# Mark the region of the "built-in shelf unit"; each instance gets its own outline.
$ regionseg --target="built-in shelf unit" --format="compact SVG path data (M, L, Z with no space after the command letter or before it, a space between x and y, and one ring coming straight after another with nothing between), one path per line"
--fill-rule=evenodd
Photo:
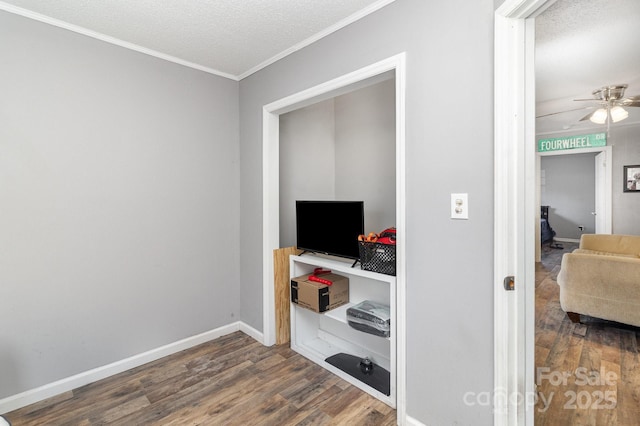
M320 267L349 278L349 303L323 313L316 313L291 302L291 348L302 355L394 408L396 405L396 277L363 270L358 266L352 267L352 261L335 260L312 254L306 254L301 256L291 255L290 260L290 270L291 278L312 273L314 269ZM338 353L347 353L363 358L367 358L390 372L390 396L382 393L325 361L329 357ZM359 331L349 326L347 322L347 308L365 300L370 300L390 305L391 323L390 338L382 337Z

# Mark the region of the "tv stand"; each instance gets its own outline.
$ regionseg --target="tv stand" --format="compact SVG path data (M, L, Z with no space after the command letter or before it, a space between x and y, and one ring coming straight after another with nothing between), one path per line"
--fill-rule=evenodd
M314 269L320 267L349 278L349 303L323 313L316 313L291 302L291 349L295 351L392 407L396 406L396 277L355 268L348 262L316 256L290 255L290 278L313 273ZM389 305L391 317L391 332L388 338L369 334L355 329L348 325L346 313L348 308L365 300L371 300ZM349 368L345 368L339 360L353 357L370 360L379 370L373 383L369 375L363 376L355 373ZM379 374L383 374L388 371L388 378L383 379L385 386L380 386L377 380Z

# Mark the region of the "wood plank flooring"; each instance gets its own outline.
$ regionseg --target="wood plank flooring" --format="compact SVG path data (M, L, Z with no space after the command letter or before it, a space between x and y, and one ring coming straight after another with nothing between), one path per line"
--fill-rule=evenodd
M31 425L369 425L396 425L396 411L292 351L286 346L265 347L240 331L213 341L6 414L14 426ZM536 266L536 341L535 354L538 397L535 413L535 426L600 425L640 426L640 329L584 316L581 324L572 324L560 307L556 280L562 254L576 246L563 242L564 250L544 248L542 262Z
M266 347L240 331L215 340L6 414L6 418L15 426L42 425L302 425L396 425L396 411L296 353L286 345Z
M640 357L638 347L640 340L640 329L638 328L581 315L581 324L573 324L561 309L559 301L559 289L556 280L559 271L562 254L576 248L577 244L563 243L563 250L543 247L542 262L536 265L536 338L535 355L537 391L539 396L535 412L535 426L597 425L640 426Z

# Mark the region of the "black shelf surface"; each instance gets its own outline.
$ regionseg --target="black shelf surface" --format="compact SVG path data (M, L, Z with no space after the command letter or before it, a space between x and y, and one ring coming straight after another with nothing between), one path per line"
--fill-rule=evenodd
M353 377L373 388L385 395L390 396L390 372L374 363L370 363L370 368L366 369L361 366L363 359L354 355L343 353L339 353L329 357L325 361Z

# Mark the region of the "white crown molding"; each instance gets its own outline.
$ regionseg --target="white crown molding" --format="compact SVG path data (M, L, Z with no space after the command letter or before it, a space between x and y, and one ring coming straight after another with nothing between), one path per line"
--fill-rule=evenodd
M0 9L5 11L67 30L80 34L131 50L161 59L181 65L208 73L233 80L238 82L238 77L234 75L220 71L157 51L141 46L76 25L72 24L44 15L0 1Z
M71 31L131 50L208 73L236 81L241 80L251 75L285 57L351 24L395 1L396 0L380 0L365 8L287 49L252 68L238 75L230 74L141 46L79 26L69 23L0 1L0 10L1 10Z
M283 58L339 30L355 22L395 1L396 0L380 0L353 14L333 25L325 29L285 50L237 76L239 81L257 72Z

